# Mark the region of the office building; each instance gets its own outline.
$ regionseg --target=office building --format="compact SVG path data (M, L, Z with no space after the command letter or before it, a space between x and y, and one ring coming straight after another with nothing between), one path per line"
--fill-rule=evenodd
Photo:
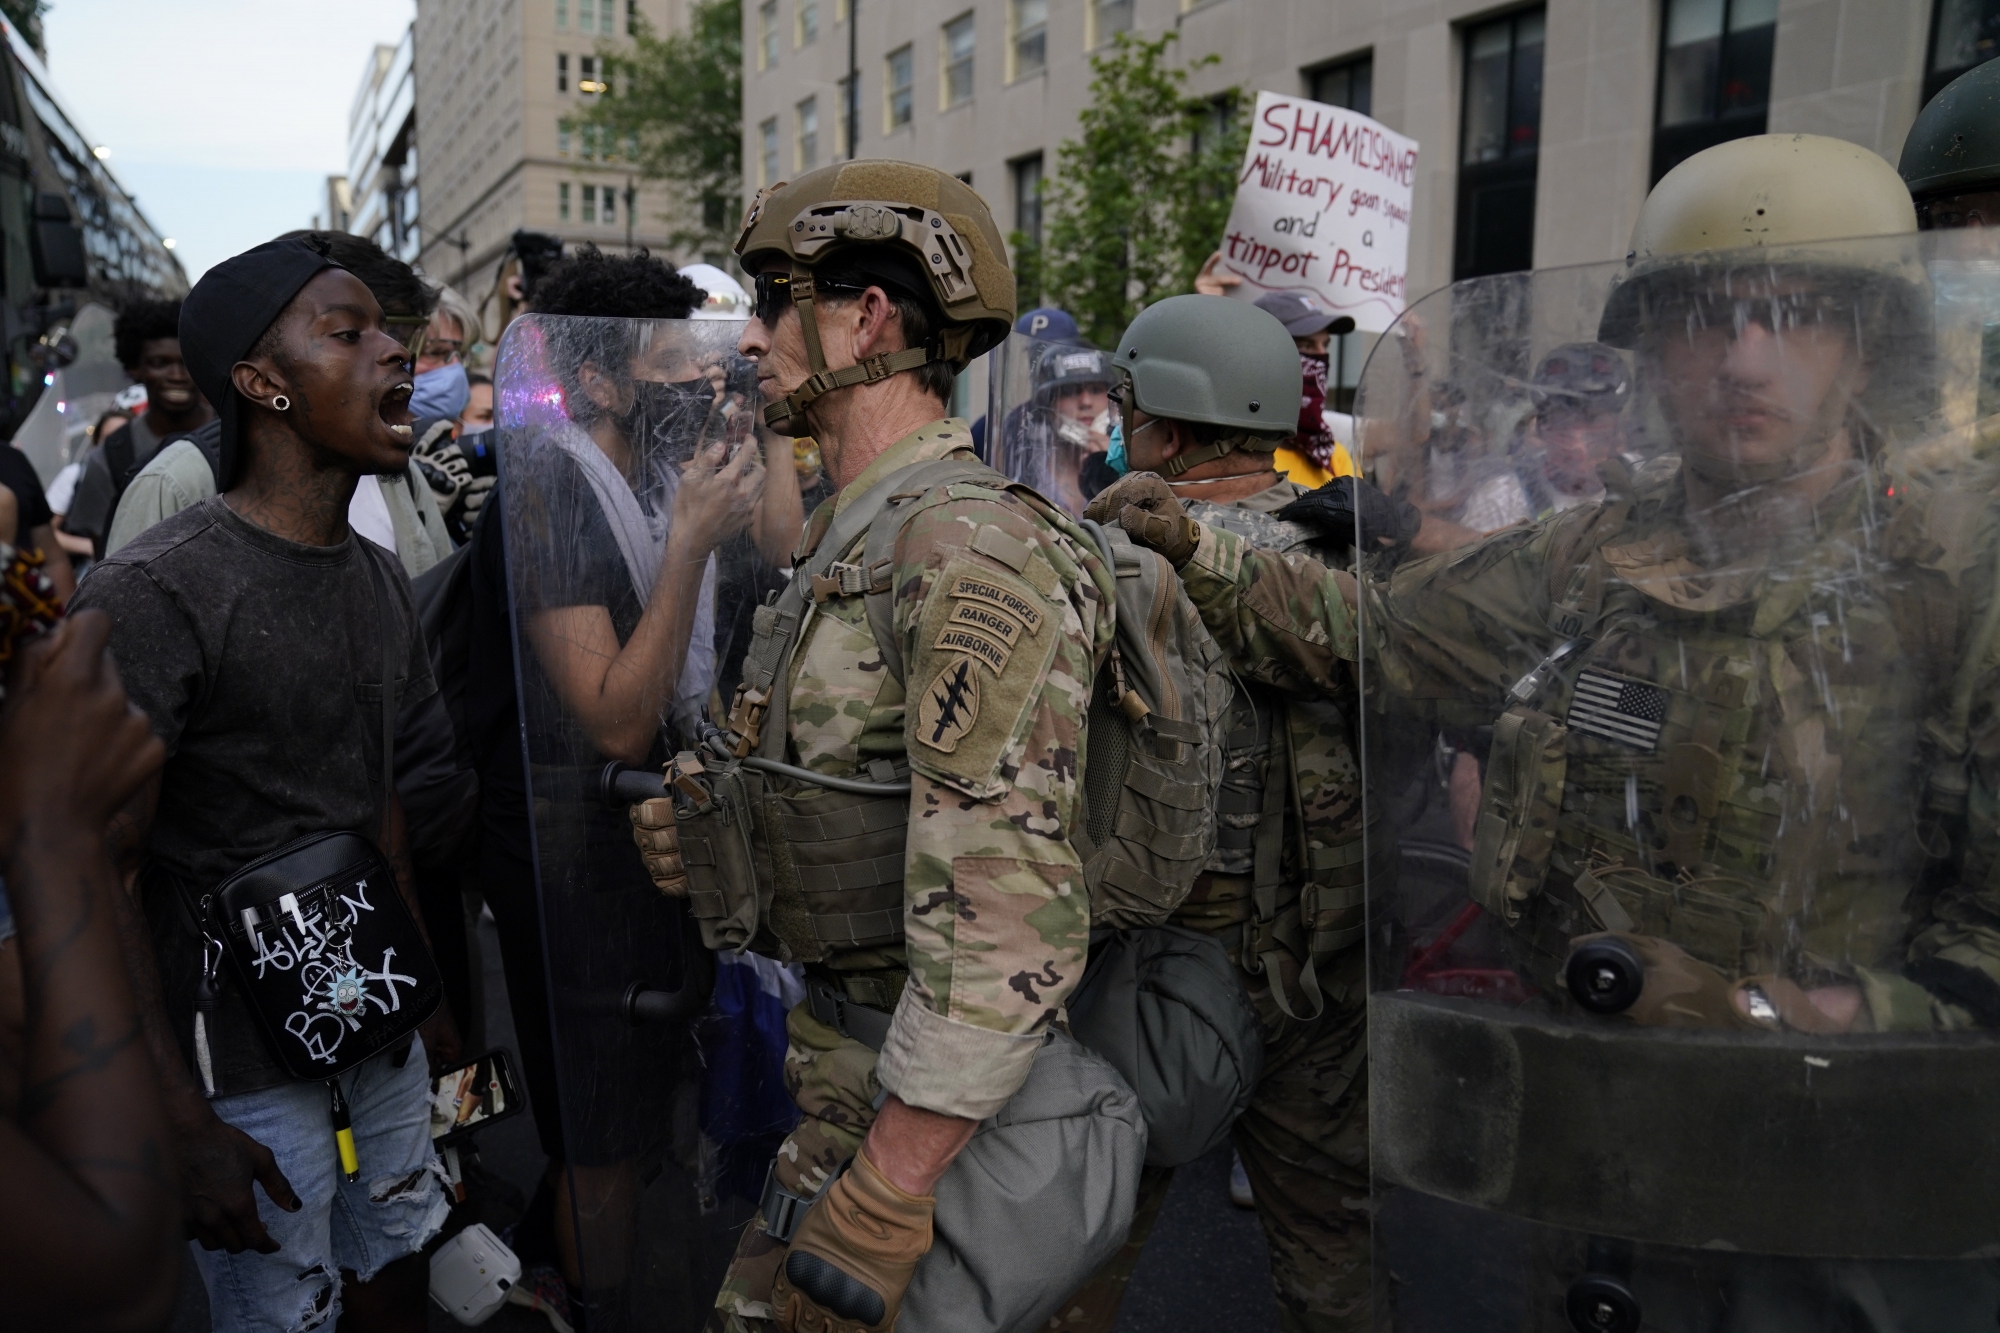
M625 43L635 13L663 34L680 26L684 0L418 0L414 29L417 115L425 130L426 153L418 261L429 274L449 280L477 304L490 293L513 232L523 228L555 235L570 245L589 242L609 251L641 246L682 262L695 257L671 255L666 241L677 201L663 185L639 181L630 145L591 130L572 132L562 122L606 91L601 56Z
M350 111L348 172L342 189L328 181L325 218L328 228L346 230L373 240L388 253L412 262L418 254L417 115L414 80L413 27L395 45L379 44L372 50ZM347 224L336 224L341 192L348 194Z
M745 192L847 155L850 76L858 76L857 155L923 161L971 180L1005 229L1040 234L1042 182L1057 170L1057 146L1074 136L1091 77L1087 56L1127 29L1145 37L1178 30L1177 61L1213 54L1220 61L1193 73L1191 91L1211 94L1234 85L1310 97L1362 110L1421 143L1409 273L1413 296L1465 275L1612 259L1624 255L1639 205L1656 177L1694 151L1731 137L1768 131L1806 131L1854 140L1893 161L1925 96L1991 53L2000 34L2000 0L1562 0L1498 9L1488 0L1060 0L745 0ZM858 3L858 28L850 35L848 3Z

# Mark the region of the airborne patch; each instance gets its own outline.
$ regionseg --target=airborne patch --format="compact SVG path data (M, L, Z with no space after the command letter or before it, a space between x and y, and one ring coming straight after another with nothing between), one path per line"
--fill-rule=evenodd
M1013 650L976 631L947 626L940 635L933 646L938 649L968 653L976 657L998 676L1003 672Z
M968 601L955 601L952 606L949 621L952 625L975 629L994 637L1011 647L1020 635L1022 627L1019 622L998 609Z
M1042 612L1021 595L997 583L973 575L961 574L953 580L948 596L957 599L969 599L988 603L1007 612L1024 623L1031 634L1038 634L1042 618Z
M980 701L979 681L970 658L960 657L945 666L928 687L919 705L917 739L930 748L949 753L971 729L978 716Z

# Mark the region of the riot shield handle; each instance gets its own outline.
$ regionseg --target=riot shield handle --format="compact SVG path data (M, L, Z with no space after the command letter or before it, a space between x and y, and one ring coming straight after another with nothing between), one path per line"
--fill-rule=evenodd
M1571 953L1565 969L1565 984L1578 1004L1587 1011L1602 1015L1622 1014L1638 1001L1645 985L1645 964L1638 952L1624 940L1612 935L1605 935L1582 942Z
M643 982L632 982L621 998L620 1009L626 1021L634 1026L680 1022L694 1017L705 1003L707 998L701 987L684 983L678 990L669 991L650 988Z

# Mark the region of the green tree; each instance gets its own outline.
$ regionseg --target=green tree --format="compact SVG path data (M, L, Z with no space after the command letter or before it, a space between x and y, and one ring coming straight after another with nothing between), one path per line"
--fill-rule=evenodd
M1079 136L1059 146L1057 171L1044 188L1049 220L1040 250L1018 233L1010 241L1016 252L1017 279L1027 298L1045 297L1072 313L1086 337L1111 347L1138 310L1165 297L1190 291L1197 272L1221 239L1249 129L1241 110L1248 96L1239 85L1214 96L1194 96L1188 92L1189 72L1219 61L1211 54L1179 68L1168 64L1167 53L1178 34L1169 32L1152 41L1121 33L1109 51L1092 57L1091 101L1080 117Z
M579 137L587 156L606 156L601 146L617 145L616 152L634 160L644 178L674 185L688 207L667 219L676 226L668 240L675 249L710 256L728 252L742 214L741 111L741 0L698 0L689 7L687 29L662 37L634 12L629 50L600 49L603 76L611 89L564 123Z
M38 55L46 56L41 18L50 8L49 0L0 0L0 12L23 36Z

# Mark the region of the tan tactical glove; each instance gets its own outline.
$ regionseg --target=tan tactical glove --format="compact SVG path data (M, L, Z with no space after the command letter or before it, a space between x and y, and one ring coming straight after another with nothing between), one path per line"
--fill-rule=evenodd
M1814 1034L1834 1034L1851 1030L1854 1014L1843 1018L1827 1011L1806 991L1788 978L1772 975L1761 975L1744 979L1736 984L1731 997L1738 1012L1747 1016L1749 1022L1763 1028ZM1860 1007L1858 993L1853 1001L1857 1011Z
M1096 522L1117 524L1138 544L1162 554L1178 570L1194 555L1202 529L1188 516L1169 485L1155 473L1136 473L1125 476L1092 499L1085 512L1085 517Z
M935 1197L913 1197L886 1180L863 1150L814 1203L799 1226L771 1296L778 1323L785 1333L884 1333L894 1327L903 1296L919 1259L930 1248Z
M689 882L680 852L674 804L670 797L658 797L628 807L635 840L646 869L659 891L670 897L685 898L689 891Z

